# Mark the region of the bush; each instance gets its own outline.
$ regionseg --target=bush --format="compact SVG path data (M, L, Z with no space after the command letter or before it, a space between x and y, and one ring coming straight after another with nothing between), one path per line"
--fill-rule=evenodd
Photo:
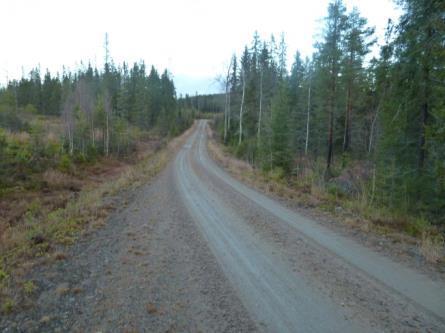
M8 314L12 312L15 306L15 302L11 299L7 298L2 305L2 312L6 314Z
M95 162L97 159L99 155L99 152L96 146L88 145L86 152L86 155L88 159L88 161L93 162Z
M33 281L26 281L23 285L23 289L25 293L25 294L30 295L34 293L36 291L37 287L34 283Z
M25 113L32 114L37 114L37 110L35 106L31 104L27 104L24 109Z
M330 182L326 184L326 190L329 195L334 199L335 199L346 196L345 195L345 194L342 190L337 184L333 182Z
M434 264L439 262L443 259L444 253L445 241L443 236L439 234L440 235L432 235L426 232L422 232L422 239L420 245L420 253L422 254L426 261Z
M26 130L28 126L26 122L21 119L20 118L14 110L13 108L4 105L0 105L0 127L16 132Z
M426 219L422 218L415 218L408 221L406 225L406 232L413 236L418 236L424 233L424 231L429 229L430 228L430 224Z
M269 176L273 181L277 181L278 182L283 180L285 176L286 173L285 173L284 169L280 167L276 167L269 172Z
M60 159L58 166L58 169L63 172L68 173L69 173L72 171L73 167L72 161L69 155L65 154L63 154Z
M0 285L6 280L7 280L9 276L8 275L4 270L0 268Z

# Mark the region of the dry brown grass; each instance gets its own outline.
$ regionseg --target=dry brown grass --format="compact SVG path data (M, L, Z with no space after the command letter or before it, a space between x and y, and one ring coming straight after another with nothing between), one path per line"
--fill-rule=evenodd
M252 166L246 162L237 159L224 152L220 146L213 140L208 140L208 149L211 156L220 164L225 168L229 169L232 173L236 173L238 176L242 176L242 174L247 172L249 173L253 172Z
M60 296L62 296L68 294L70 292L70 288L68 284L63 283L56 288L55 292Z
M427 262L435 264L443 260L444 256L445 245L444 238L440 235L432 235L426 232L422 233L422 238L420 242L419 249L421 253Z
M45 186L49 189L56 190L62 190L64 189L72 191L78 191L82 188L82 183L80 180L76 179L72 176L53 169L49 169L44 172L41 179L45 182Z
M51 321L51 317L49 316L43 316L39 321L40 323L45 324L49 323Z
M78 294L84 291L83 290L81 287L75 287L71 289L71 292L74 294Z
M53 254L53 258L57 261L59 261L66 260L67 256L66 253L58 251Z

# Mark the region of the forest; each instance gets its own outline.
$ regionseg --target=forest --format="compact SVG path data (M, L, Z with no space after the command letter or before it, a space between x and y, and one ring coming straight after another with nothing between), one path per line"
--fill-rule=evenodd
M74 72L64 71L61 75L53 76L48 72L42 74L38 68L33 69L27 77L12 81L5 87L0 90L0 190L5 194L19 184L26 187L39 187L38 182L32 182L32 176L51 168L70 173L73 165L93 162L102 157L114 156L119 159L129 158L135 150L137 142L147 136L148 131L154 131L162 137L174 136L190 126L192 119L190 113L178 106L174 84L167 70L161 74L153 67L147 72L144 62L136 63L130 68L126 62L119 66L107 60L103 69L94 68L89 64Z
M263 40L256 32L251 43L242 50L240 58L234 54L224 74L224 115L220 117L217 124L221 139L233 153L260 169L301 185L314 185L336 196L352 196L361 199L369 209L384 209L393 215L414 216L418 224L443 225L445 214L445 24L444 15L445 5L443 1L404 0L398 2L404 12L398 23L388 22L385 39L377 57L370 54L377 41L374 28L369 25L366 18L355 8L348 12L342 0L335 0L328 5L328 13L323 22L322 36L316 41L314 54L304 59L297 50L291 69L286 66L287 49L284 34L277 42L273 36L268 40Z

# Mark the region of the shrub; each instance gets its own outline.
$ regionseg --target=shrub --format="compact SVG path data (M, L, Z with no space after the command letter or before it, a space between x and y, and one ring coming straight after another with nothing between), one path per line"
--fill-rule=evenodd
M26 129L27 127L27 123L21 119L13 109L5 106L4 105L0 105L0 127L16 132L17 131L21 131Z
M23 285L23 289L25 293L25 294L29 295L33 293L34 293L37 288L33 281L26 281Z
M25 113L32 114L36 114L37 112L37 110L35 106L31 104L27 104L24 109Z
M415 218L407 221L406 228L407 233L408 233L413 236L418 236L424 233L424 231L429 229L430 228L430 224L426 219L422 218Z
M11 313L13 311L15 304L15 302L11 299L9 298L5 300L2 305L2 312L4 312L6 314Z
M422 232L422 239L420 245L420 251L422 255L423 255L427 262L434 263L438 263L442 259L444 252L444 240L443 236L439 235L432 235L426 232Z
M9 276L8 275L3 269L0 269L0 285L6 280L7 280Z
M277 168L273 168L269 173L269 177L274 181L278 181L278 182L284 179L285 175L285 173L284 169L280 167L275 167Z
M60 159L58 166L58 169L63 172L67 173L71 172L73 167L72 162L72 161L69 155L65 154L63 154Z

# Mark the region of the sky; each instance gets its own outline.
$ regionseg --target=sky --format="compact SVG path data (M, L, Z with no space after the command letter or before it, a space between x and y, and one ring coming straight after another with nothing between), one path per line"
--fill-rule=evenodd
M42 73L49 69L51 73L61 72L63 67L74 70L81 65L81 61L101 67L104 61L104 35L108 32L110 53L115 63L144 60L147 66L154 65L160 72L167 68L173 75L178 94L210 93L222 90L216 79L224 71L233 53L240 54L246 44L250 44L255 30L264 39L269 40L271 34L275 34L277 41L283 31L288 47L288 63L289 67L297 48L305 57L312 54L314 41L321 36L322 18L326 16L329 1L325 0L168 0L95 0L0 0L0 38L2 46L0 52L0 84L5 84L7 79L15 79L27 74L33 67L40 66ZM401 12L391 0L343 0L349 10L355 5L368 20L370 25L376 27L376 34L381 44L388 19L397 20Z

